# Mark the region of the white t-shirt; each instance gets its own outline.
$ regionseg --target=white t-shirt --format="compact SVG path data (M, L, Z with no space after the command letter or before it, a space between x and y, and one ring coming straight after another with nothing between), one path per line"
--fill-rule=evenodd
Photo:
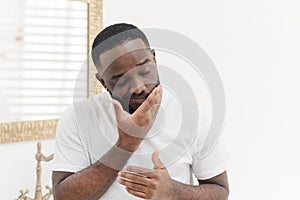
M172 179L188 184L193 184L193 175L200 180L208 179L226 171L226 161L223 150L217 136L214 140L206 140L209 126L209 116L196 108L196 106L192 106L187 103L180 102L173 93L164 88L162 102L153 126L148 133L146 137L137 150L128 161L127 165L134 165L152 169L153 165L151 159L152 152L157 148L160 152L160 159L166 167ZM103 92L84 101L68 107L62 115L58 124L56 136L56 143L54 157L52 164L52 171L58 171L76 172L91 165L101 158L115 143L118 137L114 107L110 103L110 96L108 92ZM108 200L115 199L140 199L129 194L122 185L118 183L117 179L100 199L104 199Z

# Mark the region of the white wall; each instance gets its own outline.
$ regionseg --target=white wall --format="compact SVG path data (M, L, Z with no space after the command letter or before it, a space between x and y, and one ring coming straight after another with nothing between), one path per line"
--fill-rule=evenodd
M33 198L34 196L36 180L36 164L35 155L37 151L36 141L30 141L28 142L12 143L4 144L0 144L0 156L1 160L0 175L0 199L7 200L11 200L16 199L19 195L19 189L24 189L22 190L28 189L31 191L27 196ZM45 189L45 185L52 186L51 177L50 166L50 162L42 162L42 182L43 194L45 194L48 190ZM42 140L42 153L47 156L54 152L54 142L53 138L48 140Z
M231 191L230 200L276 199L299 199L298 184L297 180L300 176L299 136L300 130L298 126L300 106L300 92L299 88L300 62L298 58L300 42L299 36L300 30L300 2L291 0L212 0L208 1L200 0L189 1L159 0L146 1L134 0L125 1L109 0L104 0L104 26L117 22L131 22L142 28L163 28L173 30L184 34L194 40L205 49L216 65L223 80L227 99L227 117L224 129L224 138L231 156L231 166L229 172Z

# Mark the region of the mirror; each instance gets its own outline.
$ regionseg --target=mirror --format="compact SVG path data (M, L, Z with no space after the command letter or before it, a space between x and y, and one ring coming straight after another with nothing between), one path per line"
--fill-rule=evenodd
M0 143L14 142L37 139L54 138L58 118L68 104L85 99L96 92L100 92L101 87L94 78L95 69L89 57L92 41L102 28L102 1L94 0L69 1L65 0L29 0L23 1L14 0L2 3L0 11L1 18L0 25L1 30L0 65Z

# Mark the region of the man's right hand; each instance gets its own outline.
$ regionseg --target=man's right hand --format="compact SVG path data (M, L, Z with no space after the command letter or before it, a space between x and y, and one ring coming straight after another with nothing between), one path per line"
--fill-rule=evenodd
M152 91L145 101L141 105L135 112L131 115L124 111L120 103L116 100L112 99L112 103L115 109L118 126L119 138L117 146L127 151L134 152L147 134L154 122L160 106L162 98L162 88L160 85L155 88Z

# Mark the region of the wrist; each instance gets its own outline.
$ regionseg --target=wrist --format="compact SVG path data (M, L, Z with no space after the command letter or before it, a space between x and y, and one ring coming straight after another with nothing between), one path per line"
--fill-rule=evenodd
M179 188L180 186L178 182L172 179L170 181L171 188L170 186L171 190L170 197L169 199L172 200L170 199L174 200L178 200L181 199L180 194L179 195L180 188Z
M116 144L116 146L126 151L131 152L132 152L132 153L136 151L139 146L141 142L142 141L136 140L138 139L133 140L119 139L118 140Z

